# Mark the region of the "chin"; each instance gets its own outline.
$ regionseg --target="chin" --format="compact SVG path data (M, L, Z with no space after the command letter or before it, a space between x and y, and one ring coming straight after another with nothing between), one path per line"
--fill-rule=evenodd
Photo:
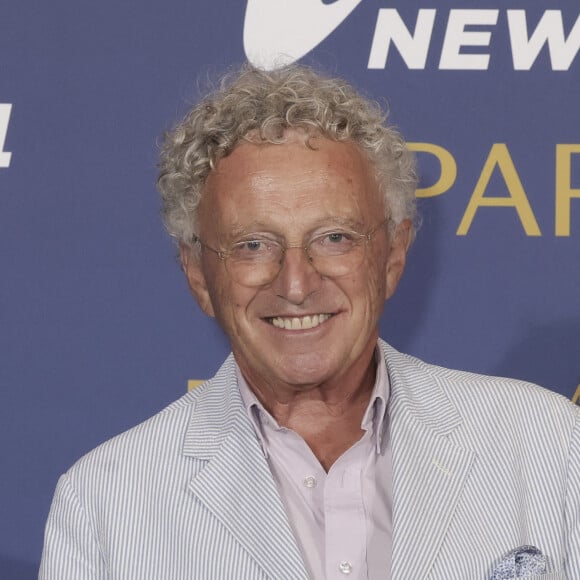
M321 360L320 354L314 353L309 353L297 356L282 357L279 364L274 371L279 378L285 383L295 385L314 386L327 381L338 374L340 370L339 366L335 361Z

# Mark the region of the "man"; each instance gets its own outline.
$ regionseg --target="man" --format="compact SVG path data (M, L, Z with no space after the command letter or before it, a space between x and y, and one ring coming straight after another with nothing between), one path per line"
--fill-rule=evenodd
M437 368L399 353L378 339L378 323L384 304L395 292L414 232L414 164L401 136L385 125L382 113L341 80L325 78L299 66L269 73L246 68L193 109L164 140L159 181L167 227L179 244L182 265L192 291L205 314L215 317L230 339L232 354L214 377L146 422L108 442L84 457L60 480L49 518L40 577L46 579L330 579L457 580L522 577L580 579L580 412L562 397L528 384Z

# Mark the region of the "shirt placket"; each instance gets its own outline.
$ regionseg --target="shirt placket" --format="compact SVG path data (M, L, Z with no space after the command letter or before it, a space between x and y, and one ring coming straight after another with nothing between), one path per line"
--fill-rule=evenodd
M361 471L363 466L364 452L368 442L368 437L364 437L334 464L326 477L324 491L325 533L325 567L327 580L362 580L367 578L366 551L366 524L362 493L362 482Z

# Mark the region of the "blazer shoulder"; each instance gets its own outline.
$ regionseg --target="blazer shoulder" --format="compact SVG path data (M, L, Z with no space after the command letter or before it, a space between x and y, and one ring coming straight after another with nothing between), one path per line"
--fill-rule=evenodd
M87 453L74 463L66 473L72 483L89 481L100 475L104 477L127 470L138 471L144 466L162 469L179 460L187 431L197 408L204 409L199 413L195 413L196 418L210 425L215 416L206 416L214 413L218 417L220 412L219 404L225 397L224 393L230 388L231 368L229 358L214 377L185 394L151 417L129 429L109 439Z
M451 407L455 410L465 423L486 432L491 426L500 427L508 432L524 429L531 432L531 424L538 436L558 432L566 439L580 422L580 407L561 395L532 383L512 378L492 376L441 367L402 353L383 343L383 347L393 384L416 409L430 409L423 414L435 415Z
M451 397L458 400L465 398L471 401L475 398L483 397L488 403L493 396L493 400L506 401L514 399L524 399L533 402L548 402L564 409L573 416L580 416L580 406L572 404L570 400L560 394L533 383L518 379L483 374L449 368L426 362L416 357L399 352L389 345L381 341L389 367L395 367L398 373L406 379L416 381L419 376L436 384Z
M520 416L525 417L533 410L535 415L558 416L572 424L580 419L580 408L562 395L541 386L527 381L511 378L461 371L457 371L435 367L432 373L441 387L457 405L463 407L467 406L481 410L486 408L495 413L512 412L514 420Z
M78 477L83 478L89 472L94 473L101 470L108 472L118 468L130 458L143 457L153 451L161 442L164 449L169 448L176 443L180 433L184 431L195 404L195 398L192 393L187 393L154 415L129 429L105 441L78 459L67 472L71 481L75 481Z

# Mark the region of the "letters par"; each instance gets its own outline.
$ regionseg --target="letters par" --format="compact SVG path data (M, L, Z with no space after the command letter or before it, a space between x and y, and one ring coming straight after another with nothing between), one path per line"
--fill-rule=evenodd
M495 143L491 147L457 230L456 235L467 236L478 210L482 207L509 208L516 212L526 236L542 236L541 230L507 145L503 143ZM580 161L580 143L574 144L557 144L555 150L555 211L554 232L557 237L569 237L571 229L571 199L580 199L580 188L572 188L573 160ZM454 185L457 175L457 165L454 157L448 150L435 143L408 143L410 149L420 154L427 154L435 156L439 163L440 171L437 181L431 185L417 190L417 197L424 198L438 196L445 193ZM492 175L497 169L506 186L507 194L501 196L485 195L489 188Z

